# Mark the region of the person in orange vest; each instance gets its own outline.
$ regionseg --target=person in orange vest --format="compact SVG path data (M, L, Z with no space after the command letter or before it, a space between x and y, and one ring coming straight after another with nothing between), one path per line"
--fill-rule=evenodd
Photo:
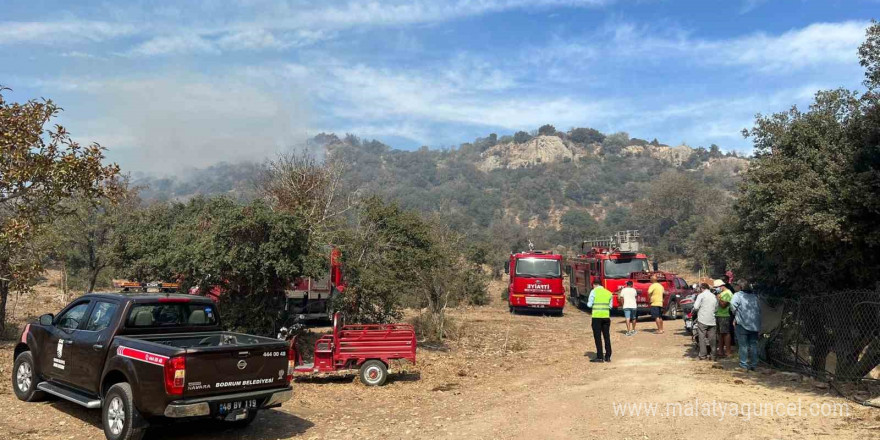
M610 311L612 306L613 294L602 285L598 278L593 281L594 288L590 292L587 305L592 310L591 319L591 323L596 349L596 357L589 362L610 362L612 353L610 337Z

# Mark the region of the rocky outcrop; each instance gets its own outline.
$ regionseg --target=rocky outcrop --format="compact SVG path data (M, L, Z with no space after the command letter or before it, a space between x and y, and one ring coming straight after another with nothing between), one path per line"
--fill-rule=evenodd
M482 161L477 165L479 169L486 172L497 169L516 169L544 163L560 162L566 159L573 160L576 153L557 136L538 136L523 144L509 143L495 145L481 154Z

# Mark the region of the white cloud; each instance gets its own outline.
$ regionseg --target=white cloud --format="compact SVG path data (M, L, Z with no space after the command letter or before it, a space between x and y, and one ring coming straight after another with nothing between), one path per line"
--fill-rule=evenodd
M546 9L554 7L596 7L614 3L614 0L487 0L475 1L463 0L441 1L416 0L418 1L352 1L340 6L323 7L304 11L303 18L328 26L343 27L358 25L395 25L440 22L470 16L515 9Z
M93 21L67 20L69 21L45 22L0 22L0 45L7 45L19 43L60 44L78 43L87 41L98 42L135 34L139 29L135 26L130 24Z
M149 56L175 54L208 53L219 54L220 50L210 41L197 34L178 34L176 35L155 37L139 45L131 50L128 54L133 55Z
M533 62L557 67L568 66L572 76L580 76L584 66L583 59L603 60L613 63L634 63L644 66L652 63L667 66L671 64L711 68L728 67L744 67L758 73L771 74L790 73L798 70L824 68L831 66L857 66L857 49L863 40L869 23L864 21L848 21L835 23L815 23L775 35L761 32L723 39L698 38L691 32L675 27L658 28L650 26L641 26L627 22L609 22L595 33L576 39L558 39L543 47L529 48L528 54L536 54ZM595 69L596 64L588 65Z
M724 64L750 66L762 71L785 71L827 64L856 64L857 49L865 37L865 31L868 26L867 22L848 21L839 23L815 23L800 29L794 29L777 36L760 33L730 40L711 42L697 42L696 50L703 53L713 61Z
M259 28L225 32L218 35L213 33L182 33L155 37L144 42L127 52L126 55L147 56L190 54L219 54L232 51L245 51L278 50L294 47L300 47L310 45L325 38L327 33L319 31L311 31L307 30L286 32L278 34Z
M587 102L562 96L539 96L517 88L515 81L495 71L474 72L468 81L457 81L455 70L421 71L391 71L358 65L354 66L334 66L312 74L319 82L316 86L319 98L330 105L329 111L336 117L348 120L360 120L366 115L372 120L384 121L400 119L421 124L460 123L475 126L505 127L512 130L531 129L549 121L563 126L580 124L588 120L608 117L617 113L610 102L599 100ZM414 140L428 143L431 139L419 138ZM491 93L485 90L488 83Z
M587 47L611 56L658 60L681 60L700 65L745 66L764 72L780 72L831 64L855 63L858 45L863 41L868 22L849 21L834 23L816 23L776 35L761 32L727 39L708 39L694 38L687 32L677 29L660 31L627 23L608 25L603 33L610 36L610 42L582 43ZM559 57L567 55L563 51Z
M65 58L71 58L90 59L94 59L101 58L89 53L78 51L69 51L61 53L61 56Z
M218 5L210 2L197 3L181 10L177 2L168 5L149 3L107 7L107 14L117 20L113 22L70 19L59 21L27 22L0 22L0 44L36 43L47 44L90 41L97 42L139 34L147 35L148 39L128 52L148 56L163 53L217 53L221 48L234 50L280 48L304 45L326 37L328 31L367 26L399 26L442 22L472 16L517 9L532 10L556 7L599 7L617 0L433 0L348 1L342 4L313 6L297 1L275 0L257 0Z

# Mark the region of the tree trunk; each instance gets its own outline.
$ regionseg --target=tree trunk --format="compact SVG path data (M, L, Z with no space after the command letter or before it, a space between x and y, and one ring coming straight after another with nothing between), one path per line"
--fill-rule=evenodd
M0 280L0 337L5 334L6 328L6 308L9 290L9 286L8 281Z
M68 287L68 273L67 266L66 262L62 259L61 267L62 271L62 302L66 303L68 300L68 296L69 292Z
M94 288L96 284L96 281L100 271L100 268L96 268L94 269L90 269L90 273L89 278L87 293L90 293L94 291Z

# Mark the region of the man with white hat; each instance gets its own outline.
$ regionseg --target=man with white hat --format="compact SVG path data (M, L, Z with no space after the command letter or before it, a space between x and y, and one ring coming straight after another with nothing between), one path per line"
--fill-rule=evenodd
M716 297L718 301L718 305L715 313L716 321L716 330L718 334L719 343L717 357L725 357L730 354L731 346L731 328L730 301L732 300L733 294L724 281L720 279L713 280L713 286L716 290Z

